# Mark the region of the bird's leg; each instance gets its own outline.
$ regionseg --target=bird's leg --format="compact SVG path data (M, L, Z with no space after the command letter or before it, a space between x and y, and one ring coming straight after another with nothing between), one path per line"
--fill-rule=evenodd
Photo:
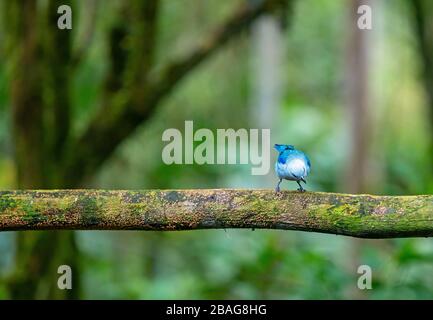
M300 180L297 181L297 182L299 186L299 188L297 190L301 192L305 192L306 191L302 186L300 182Z
M275 192L278 192L276 193L280 192L280 184L282 181L281 177L275 189Z
M306 180L302 178L301 177L301 181L305 183L306 184L307 184Z

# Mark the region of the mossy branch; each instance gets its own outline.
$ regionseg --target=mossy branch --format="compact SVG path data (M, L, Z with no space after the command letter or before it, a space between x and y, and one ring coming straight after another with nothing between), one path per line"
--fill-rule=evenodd
M210 190L155 190L133 191L77 190L31 191L0 191L0 231L15 230L69 229L92 230L154 230L163 231L226 228L252 228L298 230L336 234L365 238L424 237L433 237L433 195L407 196L381 196L307 192L282 192L278 194L270 190L249 190L214 189Z

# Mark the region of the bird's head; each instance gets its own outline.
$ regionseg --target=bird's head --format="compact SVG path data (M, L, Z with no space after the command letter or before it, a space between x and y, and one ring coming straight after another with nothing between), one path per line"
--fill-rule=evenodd
M293 150L295 149L293 145L277 144L276 145L275 143L274 148L280 153L287 150Z

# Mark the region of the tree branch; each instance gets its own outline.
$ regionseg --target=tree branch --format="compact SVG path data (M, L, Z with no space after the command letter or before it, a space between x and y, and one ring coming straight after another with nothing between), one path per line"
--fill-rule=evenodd
M0 231L13 230L67 229L98 230L154 230L163 231L229 228L253 228L295 230L336 234L365 238L433 237L433 195L405 196L380 196L306 192L283 192L279 194L269 190L238 190L220 189L218 190L156 190L134 191L72 190L34 191L0 191Z
M256 5L246 3L242 6L219 28L206 39L186 57L170 64L150 77L141 77L138 86L134 86L128 95L120 95L120 99L115 99L109 109L103 107L98 111L85 132L72 146L73 153L66 157L66 172L74 172L67 184L74 187L82 185L83 181L90 177L112 153L123 140L127 137L141 124L152 115L158 104L188 73L229 41L251 25L256 18L265 13L269 13L279 9L290 0L265 0Z
M136 90L141 90L143 86L143 80L147 75L153 63L156 44L156 40L159 0L137 0L121 7L121 15L110 31L109 42L110 69L106 77L104 87L104 96L99 115L106 112L115 105L116 95L125 95L124 89L129 90L137 86Z

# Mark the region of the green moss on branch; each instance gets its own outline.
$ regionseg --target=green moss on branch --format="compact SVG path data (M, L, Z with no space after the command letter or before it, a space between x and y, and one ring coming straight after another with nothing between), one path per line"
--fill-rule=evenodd
M134 191L76 190L29 191L0 191L0 231L16 230L69 229L94 230L185 230L219 228L255 228L297 230L345 235L367 238L377 238L433 236L433 196L380 196L306 192L284 192L277 194L269 190L239 190L218 189L214 190L156 190Z

